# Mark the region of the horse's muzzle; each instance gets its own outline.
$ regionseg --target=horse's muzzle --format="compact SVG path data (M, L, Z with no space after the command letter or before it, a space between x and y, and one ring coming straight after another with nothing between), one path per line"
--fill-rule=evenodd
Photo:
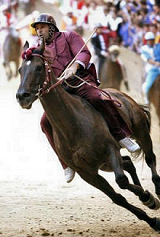
M17 92L16 95L17 102L19 103L21 107L26 109L30 109L32 105L32 101L31 97L32 97L30 93L26 92Z

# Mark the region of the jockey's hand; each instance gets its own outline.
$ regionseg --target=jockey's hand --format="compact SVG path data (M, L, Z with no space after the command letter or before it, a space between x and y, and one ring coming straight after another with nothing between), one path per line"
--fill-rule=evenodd
M75 63L72 64L69 68L65 70L64 75L65 79L67 79L75 75L77 71L77 69L78 69L80 65L79 64L75 62Z

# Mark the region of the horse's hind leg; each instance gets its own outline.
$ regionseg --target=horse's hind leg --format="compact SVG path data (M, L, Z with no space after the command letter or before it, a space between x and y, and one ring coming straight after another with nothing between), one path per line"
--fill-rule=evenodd
M160 230L160 220L156 218L152 218L147 215L144 211L128 203L126 199L120 194L116 193L114 190L105 179L101 176L97 174L92 174L79 170L78 173L82 178L83 179L90 184L103 192L109 197L111 198L113 202L122 207L128 210L135 215L141 220L146 221L149 225L151 227L155 230L159 232Z
M160 199L160 177L157 172L156 167L156 157L154 153L153 152L153 147L151 137L149 132L149 128L147 118L144 113L141 117L141 120L135 125L133 127L134 134L137 140L145 155L145 160L148 166L150 167L152 175L152 180L155 186L155 191L159 199Z
M128 172L130 174L134 184L140 186L142 190L140 190L139 195L138 194L140 200L142 201L144 205L145 205L151 209L158 209L160 206L160 205L159 201L155 198L153 196L148 190L144 191L142 191L143 189L136 172L136 169L131 160L129 156L124 156L122 157L123 159L123 166L124 170Z
M127 189L132 192L137 196L138 196L141 201L150 208L153 209L158 209L160 206L160 204L158 200L151 195L148 191L144 191L144 190L141 185L137 175L136 172L135 168L132 162L128 163L130 166L127 167L125 164L125 167L130 174L133 179L135 183L134 185L130 184L128 179L123 170L124 163L125 163L120 154L117 150L113 149L112 150L112 155L111 157L112 167L114 171L116 179L116 181L120 188L125 189ZM130 170L133 169L132 171Z
M145 158L147 165L151 168L152 176L152 180L155 186L155 191L159 199L160 199L160 177L157 173L156 168L156 159L155 154L151 151L147 151L149 152L145 152Z

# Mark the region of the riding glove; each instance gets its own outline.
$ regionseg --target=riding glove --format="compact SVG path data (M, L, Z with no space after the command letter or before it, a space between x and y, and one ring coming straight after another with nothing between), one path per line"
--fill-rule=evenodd
M67 79L75 75L80 65L79 64L75 62L75 63L72 64L69 68L64 71L64 75L65 79Z

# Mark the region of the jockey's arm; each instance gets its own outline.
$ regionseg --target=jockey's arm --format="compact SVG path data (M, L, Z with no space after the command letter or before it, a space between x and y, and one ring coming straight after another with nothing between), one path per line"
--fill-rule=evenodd
M155 61L152 59L148 59L148 62L153 65L156 66L160 66L160 62L156 61Z

